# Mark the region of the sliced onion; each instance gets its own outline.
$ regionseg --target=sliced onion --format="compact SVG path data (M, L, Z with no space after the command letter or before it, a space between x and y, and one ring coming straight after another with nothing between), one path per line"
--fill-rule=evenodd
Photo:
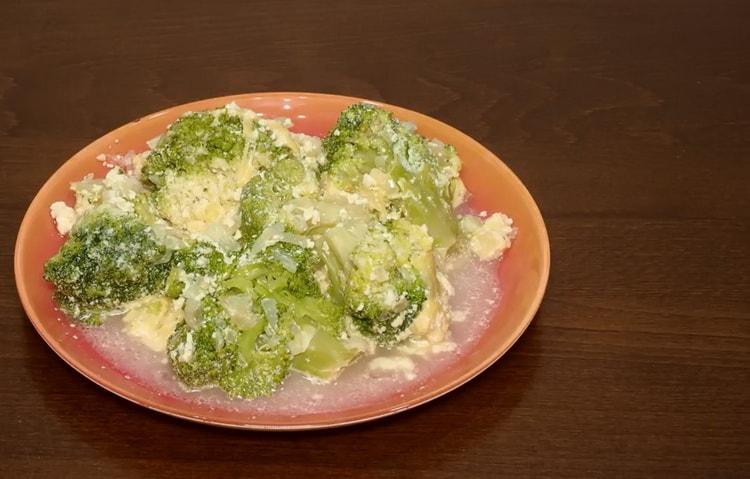
M188 297L185 299L184 314L185 322L192 328L196 327L198 323L197 314L200 308L200 301L194 298Z
M271 298L263 298L260 302L262 308L271 327L275 327L278 321L278 311L277 304L275 300Z
M274 251L273 254L274 258L281 264L283 268L292 273L297 272L298 264L294 258L282 251Z

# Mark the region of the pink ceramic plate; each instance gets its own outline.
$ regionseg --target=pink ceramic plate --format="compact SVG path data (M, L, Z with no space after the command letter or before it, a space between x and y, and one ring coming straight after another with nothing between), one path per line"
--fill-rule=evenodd
M538 207L520 180L491 152L463 133L433 118L395 106L383 105L399 118L416 124L421 134L454 145L464 163L462 178L472 194L472 206L492 212L500 210L513 218L519 234L496 271L503 288L503 298L490 321L488 328L472 349L457 362L430 377L421 385L378 401L332 412L301 415L255 414L251 417L247 413L212 407L165 395L124 375L86 341L69 334L70 326L55 309L52 298L53 289L42 278L43 265L59 248L64 240L57 234L48 212L49 204L62 199L71 205L73 198L68 185L91 172L98 176L104 175L104 167L95 158L100 154L124 154L131 150L143 151L147 140L156 136L184 112L220 107L232 101L270 117L289 117L295 122L294 131L321 136L329 131L342 109L362 99L332 95L304 93L261 93L238 95L205 100L174 107L142 118L110 132L87 146L62 165L43 186L32 202L22 222L16 244L14 263L17 287L25 310L38 333L60 357L85 376L110 391L145 407L178 417L209 424L251 429L312 429L352 424L390 415L417 406L442 395L465 383L491 365L511 347L529 325L540 304L548 280L550 261L548 237Z

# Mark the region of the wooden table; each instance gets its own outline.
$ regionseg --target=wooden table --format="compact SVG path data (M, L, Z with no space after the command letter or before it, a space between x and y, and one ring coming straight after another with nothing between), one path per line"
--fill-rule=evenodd
M0 197L1 302L4 328L0 340L0 477L315 477L620 477L750 477L750 26L750 1L648 1L366 2L328 6L328 2L82 2L3 2L0 13L0 178L5 191ZM58 359L33 330L17 299L12 276L12 245L25 208L45 179L75 151L107 131L145 113L192 100L232 93L273 90L322 91L379 99L427 113L460 128L499 154L527 185L543 210L552 242L552 277L544 302L531 328L502 360L467 386L412 412L357 427L310 433L253 433L198 426L139 408L90 383Z

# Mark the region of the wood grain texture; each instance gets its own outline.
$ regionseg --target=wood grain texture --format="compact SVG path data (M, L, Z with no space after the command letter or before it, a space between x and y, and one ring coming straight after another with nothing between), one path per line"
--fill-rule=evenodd
M502 477L750 477L750 134L750 3L743 1L595 1L587 0L475 2L202 2L198 1L56 2L31 0L0 3L0 216L0 309L5 312L0 340L0 477ZM147 113L191 100L233 93L272 90L320 91L375 98L423 112L460 128L500 155L528 186L545 215L552 242L552 275L546 298L531 328L506 357L474 381L438 401L392 418L341 430L290 434L247 433L197 426L136 407L88 382L58 359L35 334L19 304L12 279L12 247L22 215L39 186L70 155L106 131Z

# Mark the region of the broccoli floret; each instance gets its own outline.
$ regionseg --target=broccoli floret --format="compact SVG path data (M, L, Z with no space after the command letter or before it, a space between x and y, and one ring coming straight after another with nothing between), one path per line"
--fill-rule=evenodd
M189 387L197 388L217 385L234 397L252 398L272 394L288 373L291 363L291 355L288 350L289 332L266 319L259 321L252 327L240 330L229 320L229 316L214 296L207 296L202 301L202 307L197 326L191 329L185 322L180 323L168 343L168 355L173 369L178 378Z
M149 228L132 216L114 216L106 212L97 212L85 217L74 229L61 250L45 264L44 277L56 286L55 298L62 310L81 322L92 324L100 324L102 314L110 311L122 304L163 289L170 270L170 252L155 241Z
M321 168L325 174L324 181L330 181L346 191L352 192L361 188L363 176L374 169L386 172L397 185L401 193L395 202L406 218L417 224L426 225L438 246L449 248L455 241L457 230L457 222L451 207L453 174L457 174L457 165L452 163L456 155L442 154L421 136L397 120L388 112L378 107L364 103L350 106L341 114L335 127L322 142L328 162Z
M340 306L323 295L315 276L315 272L321 265L321 260L315 250L284 242L280 242L266 248L252 264L238 269L238 277L254 277L250 290L258 297L273 300L280 315L297 322L303 320L336 336L340 335L343 330L343 310Z
M358 355L359 351L346 347L341 340L344 329L343 319L344 311L342 306L323 295L314 276L315 270L320 267L320 258L313 250L286 243L278 243L264 250L263 258L266 265L277 263L284 265L285 274L277 270L273 273L266 276L262 284L256 283L255 290L264 294L266 300L271 299L278 311L280 324L295 325L294 330L298 334L309 335L306 348L294 356L292 365L297 371L324 380L331 380ZM286 277L284 286L280 286L280 277ZM291 263L297 266L290 268ZM293 257L293 263L288 260Z
M170 339L168 348L171 363L177 376L190 387L218 386L233 396L250 398L271 394L287 375L294 359L289 345L302 324L314 327L315 345L324 340L340 347L331 349L335 356L319 352L311 357L303 356L297 362L303 371L306 365L311 373L332 374L349 362L354 353L343 347L337 338L343 329L341 308L322 295L314 277L319 261L314 251L287 242L278 242L250 255L248 250L237 254L235 267L216 292L203 298L195 328L182 323ZM253 323L235 321L222 303L222 297L245 298L251 303Z
M228 107L215 110L186 114L176 121L161 138L145 159L142 171L143 178L154 187L149 201L153 207L151 213L164 219L172 225L191 232L203 232L209 230L219 238L226 238L220 242L230 250L233 246L232 231L228 226L237 206L239 193L252 174L253 168L247 153L249 145L245 130L245 114Z
M352 105L341 113L335 126L324 139L322 145L326 155L326 162L321 168L321 172L327 172L341 186L348 191L353 191L359 188L361 176L375 168L385 166L390 159L392 148L392 139L387 137L382 133L389 132L391 137L395 137L396 133L392 130L397 124L390 114L384 110L368 104L361 103Z
M220 281L230 273L233 267L233 259L224 253L212 244L204 241L193 241L188 245L174 252L172 258L173 267L167 279L166 288L166 296L176 298L181 294L185 286L181 279L181 273L192 275L213 277Z
M275 318L276 323L293 332L291 339L307 344L303 350L295 352L294 367L303 373L327 380L332 378L357 355L358 351L345 347L340 338L344 330L343 320L344 314L343 307L323 294L315 278L315 272L321 265L321 261L314 250L285 242L280 242L267 247L248 264L238 268L224 286L230 290L254 294L265 316ZM297 335L308 336L308 341L301 340Z
M278 220L281 207L293 197L292 188L305 179L305 168L298 155L287 146L279 146L274 143L271 130L257 122L255 126L258 135L255 144L255 151L264 156L264 161L260 162L262 167L258 175L252 178L243 189L240 206L241 218L241 231L245 240L254 240L266 226Z
M315 252L311 249L285 242L278 242L266 247L254 257L236 268L231 277L224 281L223 287L228 290L238 290L239 292L251 294L258 298L270 298L275 300L283 309L303 298L312 297L320 297L321 293L314 275L320 261Z
M315 271L320 265L320 260L314 250L285 242L279 242L267 247L248 262L235 270L230 278L222 283L226 291L250 294L254 299L256 306L265 316L269 316L269 309L273 310L279 322L285 324L304 318L327 330L338 333L342 330L342 309L322 294L315 278Z
M424 282L418 270L411 262L411 255L402 251L404 242L401 238L405 231L393 226L388 227L373 221L369 226L355 225L333 227L324 233L320 250L326 260L332 287L344 303L346 311L353 319L355 324L362 333L374 338L380 345L389 346L397 342L419 313L427 295Z
M178 175L190 172L202 171L217 167L223 167L237 160L241 157L245 147L245 140L241 118L223 109L219 110L189 113L174 122L147 158L143 168L143 175L158 188L164 185L167 171Z
M238 362L237 339L238 333L225 317L218 316L204 318L195 328L191 328L186 322L180 322L168 341L167 347L170 363L177 377L186 385L192 388L198 388L217 384L219 380L232 370Z
M288 374L291 366L292 357L288 349L290 334L287 330L281 331L282 334L270 335L263 334L256 338L253 331L247 330L240 335L238 346L241 367L235 369L219 381L220 386L232 396L250 398L271 395Z
M382 346L389 346L404 338L400 336L408 328L419 313L426 299L426 292L421 281L412 276L409 280L400 279L389 284L386 290L374 297L362 293L362 289L355 286L350 291L348 302L349 311L355 324L362 333L375 339ZM389 296L396 298L395 303L385 303L383 298Z
M344 330L342 318L343 318L343 311L342 307L329 299L322 296L299 297L296 301L289 301L286 306L291 317L298 321L302 321L326 332L334 337L339 337Z
M175 265L190 274L210 275L219 277L228 273L231 268L231 259L215 246L213 244L203 241L195 241L186 247L175 252L174 255L174 261Z
M288 149L282 149L275 158L273 164L252 178L243 189L240 205L241 221L241 230L244 240L254 240L267 225L278 221L281 207L293 197L292 188L303 180L305 173L304 167L298 158L294 157Z

